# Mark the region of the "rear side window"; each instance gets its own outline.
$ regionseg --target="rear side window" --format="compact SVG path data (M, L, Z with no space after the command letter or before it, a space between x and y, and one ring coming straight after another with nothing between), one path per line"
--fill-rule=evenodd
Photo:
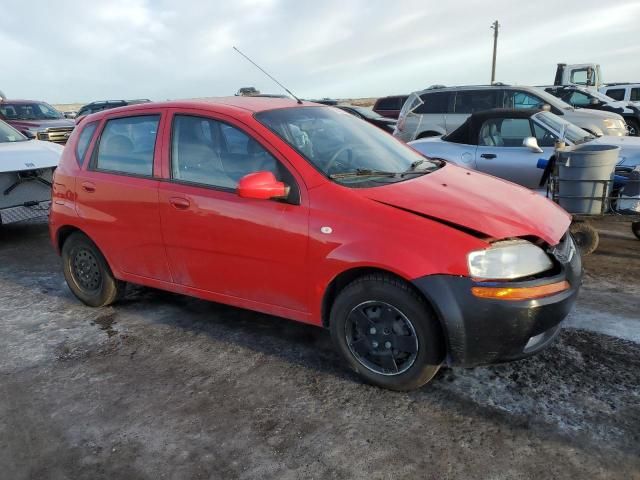
M85 155L89 145L97 126L97 122L93 122L86 125L80 134L76 147L75 154L76 152L76 159L79 166L83 165Z
M146 115L108 120L101 134L95 165L96 169L119 173L152 177L153 173L153 165L154 151L160 115Z
M478 91L458 91L455 98L454 113L460 113L467 114L496 108L498 105L498 90L480 90Z
M608 96L614 99L615 100L620 101L624 100L625 93L625 89L623 88L617 88L615 89L609 89L604 93ZM636 91L640 90L640 89L635 89Z
M414 113L421 114L440 114L447 113L449 109L449 99L451 95L450 92L434 92L430 93L426 93L420 96L420 98L423 103L414 110Z
M640 101L640 88L632 88L630 94L630 101Z

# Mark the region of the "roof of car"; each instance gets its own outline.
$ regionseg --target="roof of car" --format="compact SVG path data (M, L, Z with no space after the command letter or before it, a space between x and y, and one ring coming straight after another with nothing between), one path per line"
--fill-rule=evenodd
M494 109L472 113L463 124L451 133L441 138L448 142L465 144L469 145L473 145L477 144L480 130L485 121L495 118L529 118L536 113L542 111L535 109Z
M1 101L0 99L0 103L15 103L30 104L45 103L47 102L33 100L17 99L2 99Z
M491 85L463 85L455 86L433 85L424 89L414 92L415 94L420 95L427 93L446 91L469 90L499 89L508 88L506 89L535 90L538 88L527 85L511 85L498 82Z
M242 96L232 96L230 97L221 97L198 99L177 100L162 102L154 102L130 105L119 107L113 109L105 110L91 114L91 118L100 118L104 115L133 110L144 110L162 108L178 108L207 109L216 107L254 113L269 110L307 106L323 107L325 105L304 101L300 105L296 100L289 98L281 98Z

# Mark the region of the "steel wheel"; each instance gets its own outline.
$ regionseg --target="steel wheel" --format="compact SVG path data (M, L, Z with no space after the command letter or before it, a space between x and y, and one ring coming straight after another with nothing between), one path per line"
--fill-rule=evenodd
M84 248L80 248L75 251L72 259L71 272L75 281L79 287L88 292L94 292L98 290L102 284L102 275L97 259L90 250Z
M371 371L383 375L393 376L401 374L409 369L414 363L418 354L419 345L415 329L410 320L397 308L387 303L379 301L366 301L353 308L347 317L345 324L345 337L347 345L351 352L358 362Z

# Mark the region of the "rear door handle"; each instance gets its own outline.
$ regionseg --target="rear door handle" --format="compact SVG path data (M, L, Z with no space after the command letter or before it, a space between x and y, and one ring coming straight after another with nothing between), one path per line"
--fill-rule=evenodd
M495 154L488 153L484 153L480 155L482 159L483 158L488 159L493 159L497 157L497 155Z
M84 181L86 182L82 182L81 185L83 190L89 193L94 193L96 190L95 184L92 183L92 182Z
M190 202L186 198L180 197L171 197L169 201L174 208L181 210L185 210L189 208L190 206Z

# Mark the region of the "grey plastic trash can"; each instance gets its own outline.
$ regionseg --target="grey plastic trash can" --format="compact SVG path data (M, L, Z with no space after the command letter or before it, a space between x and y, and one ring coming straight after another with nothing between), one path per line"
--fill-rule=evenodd
M560 206L572 214L598 214L602 212L602 200L597 200L603 197L605 185L601 180L610 180L606 196L610 196L615 167L618 161L620 147L607 145L583 145L572 149L559 152L559 170L558 174L559 180L558 194ZM594 197L592 198L564 198L566 197ZM606 202L604 210L608 209L608 202Z

